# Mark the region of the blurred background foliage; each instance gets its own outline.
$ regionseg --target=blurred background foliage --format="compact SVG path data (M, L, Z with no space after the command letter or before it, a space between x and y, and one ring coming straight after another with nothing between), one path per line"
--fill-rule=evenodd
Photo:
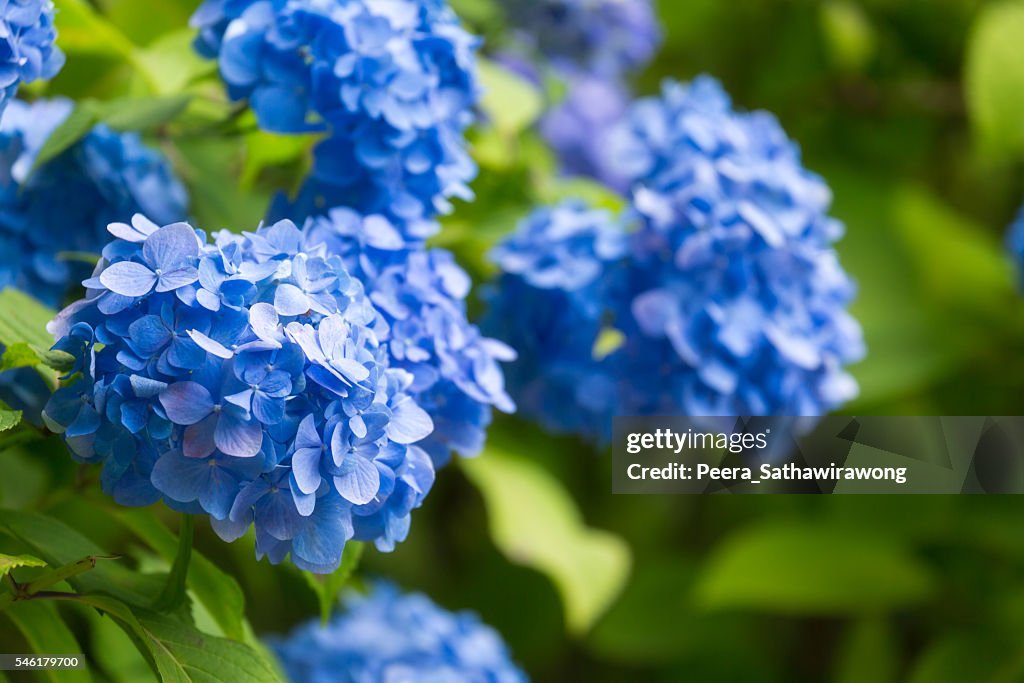
M500 631L535 680L603 680L960 682L1024 680L1024 501L1017 497L611 497L609 456L509 418L497 421L484 456L446 469L414 522L411 537L389 556L367 548L357 576L385 575L429 594L448 608L473 608ZM666 76L686 80L704 71L719 78L741 108L772 110L803 150L807 167L826 177L848 234L839 246L841 260L861 286L854 312L865 328L870 354L854 370L862 390L850 413L905 414L1020 414L1024 377L1024 304L1001 240L1024 195L1024 3L1017 0L660 0L665 37L658 59L633 83L639 94L653 94ZM293 189L307 167L314 138L258 132L252 114L227 102L212 66L192 55L187 21L198 0L57 0L61 43L68 65L53 83L26 88L24 95L70 95L90 122L121 110L168 154L190 187L197 224L208 229L254 227L275 191ZM593 183L558 177L555 160L530 127L551 97L488 62L483 65L485 121L471 133L481 170L474 204L460 204L437 242L455 251L481 283L489 275L485 251L535 204L578 194L615 208L622 200ZM1 444L0 508L45 511L145 573L167 572L174 548L155 540L152 523L178 524L165 509L130 519L97 489L94 471L76 469L58 441L24 437ZM189 576L199 623L217 633L233 621L204 613L202 576L224 589L226 612L242 609L255 633L279 633L318 612L319 586L293 568L254 563L250 539L226 546L200 521L196 548L213 562ZM69 633L97 661L93 679L134 682L150 674L123 634L84 607L61 605ZM452 0L464 20L498 46L506 29L492 0ZM32 651L24 627L0 617L2 649ZM0 523L7 544L20 537L9 523Z

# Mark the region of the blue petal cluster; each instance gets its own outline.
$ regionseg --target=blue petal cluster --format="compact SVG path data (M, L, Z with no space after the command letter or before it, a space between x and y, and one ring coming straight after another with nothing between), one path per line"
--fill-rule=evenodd
M271 641L270 645L281 661L288 677L294 683L312 683L331 680L340 683L360 683L372 681L421 681L425 683L525 683L527 676L513 661L501 636L471 612L451 613L441 608L422 594L403 594L390 584L377 584L368 596L351 595L346 599L345 610L334 617L325 628L316 620L298 627L287 638Z
M1024 208L1022 208L1009 228L1006 238L1006 245L1018 269L1018 276L1023 290L1024 288Z
M118 134L101 124L68 150L30 174L41 146L53 131L72 112L72 102L59 99L28 104L18 100L12 101L0 126L0 288L14 285L51 306L60 306L71 291L92 269L86 261L74 259L73 252L98 253L108 238L106 226L120 217L142 212L163 224L186 218L188 199L185 189L161 154L144 146L136 134Z
M540 132L557 155L563 172L575 176L591 177L620 192L628 191L629 183L619 171L617 165L609 161L606 155L609 136L625 115L630 105L629 89L617 81L579 73L568 82L565 99L545 114L541 121Z
M337 568L347 539L374 541L379 549L390 550L408 534L411 510L419 506L432 485L435 472L428 454L415 445L433 431L431 419L409 395L413 374L389 365L385 320L339 258L287 220L243 235L220 232L212 240L183 222L161 227L138 215L131 224L112 224L109 231L117 238L106 247L94 276L85 282L89 296L63 311L53 325L58 348L75 356L77 380L56 392L43 413L49 427L62 434L79 461L103 463L103 488L123 505L146 505L162 499L176 509L210 516L214 529L226 540L234 540L255 524L257 555L278 564L288 555L301 568L323 573Z
M504 374L499 362L513 360L516 354L503 343L482 336L477 328L468 322L465 302L472 282L447 250L425 248L421 240L410 240L382 215L363 217L348 209L335 208L325 216L311 219L305 227L310 240L326 244L329 252L340 255L349 271L365 283L366 291L388 325L386 339L392 366L404 369L416 379L407 391L432 418L436 430L420 444L431 456L437 468L447 463L453 451L463 456L475 456L482 449L493 406L507 413L516 409L504 386ZM430 226L422 226L404 232L433 233Z
M619 386L598 342L615 319L611 307L624 288L622 263L628 250L627 237L619 222L607 211L591 209L581 202L567 202L556 207L537 209L509 238L492 252L492 259L504 273L485 295L490 306L482 324L483 329L516 349L519 359L507 369L509 388L522 412L552 431L586 434L603 434L610 426L610 417L615 413Z
M580 252L565 249L555 214L542 212L495 254L505 273L494 300L496 335L520 350L521 361L510 369L511 385L534 389L516 397L525 411L540 416L551 409L536 399L547 396L544 388L579 385L597 378L612 387L598 407L579 400L548 419L552 428L606 438L612 414L762 415L816 416L832 410L857 394L856 384L843 368L865 353L860 327L846 310L856 289L840 265L832 244L842 236L842 225L827 215L832 196L822 180L802 167L798 150L769 113L737 113L717 82L703 77L689 86L667 83L662 98L639 101L613 136L612 156L635 186L632 207L619 231L634 226L625 258L606 261L596 239L579 242ZM565 318L578 328L579 340L562 333L542 336L530 347L514 335L538 316L554 319L556 330ZM583 296L564 295L587 260L607 265ZM566 369L563 358L577 356L589 343L599 350L596 371L590 362ZM525 249L514 246L533 235L542 238ZM599 393L590 389L583 398L590 400Z
M479 40L466 32L443 0L206 0L191 21L200 30L197 46L201 54L218 59L222 76L233 99L248 99L263 129L287 133L322 130L329 134L316 150L312 176L292 207L282 203L277 213L299 220L339 204L367 214L378 213L409 221L449 211L451 197L471 198L468 182L476 175L476 167L466 152L463 132L470 122L479 91L475 78L475 53Z
M647 63L652 57L660 42L660 28L650 0L502 0L510 23L518 29L519 42L543 56L557 68L570 73L580 71L607 78L616 78Z
M9 101L14 98L20 83L53 78L64 65L64 55L55 45L57 34L54 24L54 5L52 0L0 0L0 117Z

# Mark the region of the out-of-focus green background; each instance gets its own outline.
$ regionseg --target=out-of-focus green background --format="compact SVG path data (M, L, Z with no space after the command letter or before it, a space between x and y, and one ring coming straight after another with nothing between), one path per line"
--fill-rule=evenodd
M406 587L423 590L447 607L473 609L504 634L516 658L540 681L918 682L1024 681L1024 499L1017 497L624 497L610 495L610 457L572 439L552 438L510 417L496 423L487 452L477 461L447 467L414 521L410 538L391 555L366 551L359 575L391 577ZM886 414L1020 414L1024 384L1024 306L1001 241L1024 193L1024 3L959 0L660 0L666 40L658 58L633 84L640 94L653 94L664 77L687 79L703 71L720 78L740 108L772 110L803 150L807 167L824 175L835 193L835 214L848 225L840 256L861 287L854 311L865 329L870 354L854 369L862 393L849 412ZM186 22L195 0L60 0L68 67L49 88L27 92L105 98L161 88L163 74L188 74L209 97L192 105L186 121L150 137L168 151L194 193L193 211L202 227L252 226L273 189L295 184L312 140L290 141L245 128L209 124L227 110L205 68L188 57ZM459 206L440 239L483 278L482 250L538 201L580 192L616 203L593 187L554 178L551 159L532 132L484 126L472 134L482 168L476 204ZM32 449L1 452L0 505L52 513L144 570L159 571L167 566L110 519L111 504L52 441ZM279 633L317 613L316 597L298 571L254 562L251 541L223 545L201 520L197 548L241 582L250 621L259 633ZM108 653L98 679L139 680L129 646L83 611L68 607L65 615L91 651ZM487 0L454 2L493 43L505 30ZM119 44L80 17L96 17L132 44ZM0 643L21 643L11 625L0 617ZM147 86L135 72L158 76Z

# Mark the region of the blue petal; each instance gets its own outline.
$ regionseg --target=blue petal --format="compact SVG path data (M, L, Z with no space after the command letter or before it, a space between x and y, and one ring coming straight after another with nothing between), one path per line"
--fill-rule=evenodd
M215 434L215 444L223 453L237 457L252 457L258 454L262 445L263 433L259 423L255 422L246 422L230 414L222 413L216 427Z
M407 398L401 400L394 406L392 418L387 427L387 436L398 444L411 444L421 440L430 434L433 430L434 426L430 416L411 399Z
M356 505L368 504L377 494L381 484L379 471L373 461L363 457L356 456L345 460L349 470L344 474L334 478L335 488L344 499Z
M165 389L160 395L160 402L166 412L168 419L178 425L192 425L202 420L212 412L214 404L209 390L196 382L186 381L172 384Z
M156 274L144 265L128 261L123 261L111 265L100 274L100 282L110 291L126 297L140 297L150 292L157 280Z

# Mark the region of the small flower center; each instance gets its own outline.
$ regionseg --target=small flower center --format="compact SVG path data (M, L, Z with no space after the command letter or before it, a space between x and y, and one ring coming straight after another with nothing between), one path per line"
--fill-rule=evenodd
M220 413L222 409L222 405L218 403L213 406L212 412L216 413Z

